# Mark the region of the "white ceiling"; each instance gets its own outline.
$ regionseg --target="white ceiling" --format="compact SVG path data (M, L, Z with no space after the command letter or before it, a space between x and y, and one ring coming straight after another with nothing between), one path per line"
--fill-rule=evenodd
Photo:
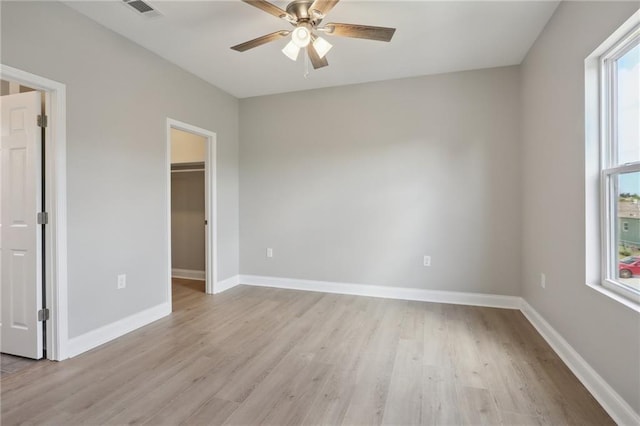
M240 1L146 1L162 13L161 17L145 18L123 4L122 0L106 1L68 1L67 5L231 94L239 98L342 85L448 72L519 64L553 13L560 1L372 1L342 0L328 15L324 22L354 23L398 28L391 43L366 40L325 36L334 46L327 56L330 66L312 71L305 80L303 61L293 62L280 52L288 39L276 41L242 53L230 50L231 46L277 30L291 28L290 24ZM287 1L272 1L280 7L285 9Z

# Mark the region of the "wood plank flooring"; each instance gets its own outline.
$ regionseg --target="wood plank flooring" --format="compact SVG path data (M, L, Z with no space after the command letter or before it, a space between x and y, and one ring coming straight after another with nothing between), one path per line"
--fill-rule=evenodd
M34 363L39 362L34 360L11 355L5 354L0 354L0 377L9 375L17 373L23 370L33 366Z
M28 424L125 424L174 425L178 424L291 425L303 424L348 425L456 425L460 424L519 425L608 425L612 420L518 311L240 286L214 296L205 295L200 282L174 281L173 315L68 361L58 363L45 361L0 379L1 425Z

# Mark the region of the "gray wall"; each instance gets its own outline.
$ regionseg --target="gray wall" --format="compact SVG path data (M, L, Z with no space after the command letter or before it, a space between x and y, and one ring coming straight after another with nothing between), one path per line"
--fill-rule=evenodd
M523 239L523 296L585 359L636 411L640 413L640 323L637 313L585 286L585 208L584 59L639 8L637 3L562 2L551 20L527 56L521 69L523 107L522 111ZM539 287L539 275L542 271L547 274L546 289Z
M167 243L166 118L169 117L217 132L217 146L219 280L238 274L238 103L236 99L59 3L1 2L1 63L67 84L67 132L69 319L69 336L73 337L167 301L165 286L170 261L167 257ZM120 273L127 273L127 289L116 290L116 275Z
M240 156L240 221L241 273L246 274L429 289L519 295L520 255L519 75L517 66L493 69L465 72L245 99L240 100L241 145ZM423 255L432 255L432 267L423 267ZM266 259L265 248L274 248L274 258Z
M171 176L171 185L172 209L171 213L172 229L171 233L172 253L172 268L199 271L205 271L205 188L204 171L194 171L190 172L173 172Z

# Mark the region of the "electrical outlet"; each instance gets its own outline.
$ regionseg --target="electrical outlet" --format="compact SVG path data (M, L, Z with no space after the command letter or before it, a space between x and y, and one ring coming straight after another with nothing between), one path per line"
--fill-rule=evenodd
M117 277L117 289L122 289L126 288L126 274L119 274Z
M273 256L273 249L271 248L267 248L266 250L266 254L267 258L272 258Z
M431 266L431 256L429 256L425 255L423 259L423 264L426 268L427 267Z
M546 287L546 275L543 273L541 273L540 276L540 285L544 290Z

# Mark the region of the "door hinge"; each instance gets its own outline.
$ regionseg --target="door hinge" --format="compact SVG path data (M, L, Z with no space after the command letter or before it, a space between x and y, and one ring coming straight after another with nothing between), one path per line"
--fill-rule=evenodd
M48 213L46 212L38 212L37 215L37 224L41 225L46 224L48 224Z
M50 314L50 312L48 308L43 308L45 309L40 309L38 312L38 321L44 321L49 320Z
M46 128L48 124L48 117L45 115L38 115L37 118L37 124L39 127Z

